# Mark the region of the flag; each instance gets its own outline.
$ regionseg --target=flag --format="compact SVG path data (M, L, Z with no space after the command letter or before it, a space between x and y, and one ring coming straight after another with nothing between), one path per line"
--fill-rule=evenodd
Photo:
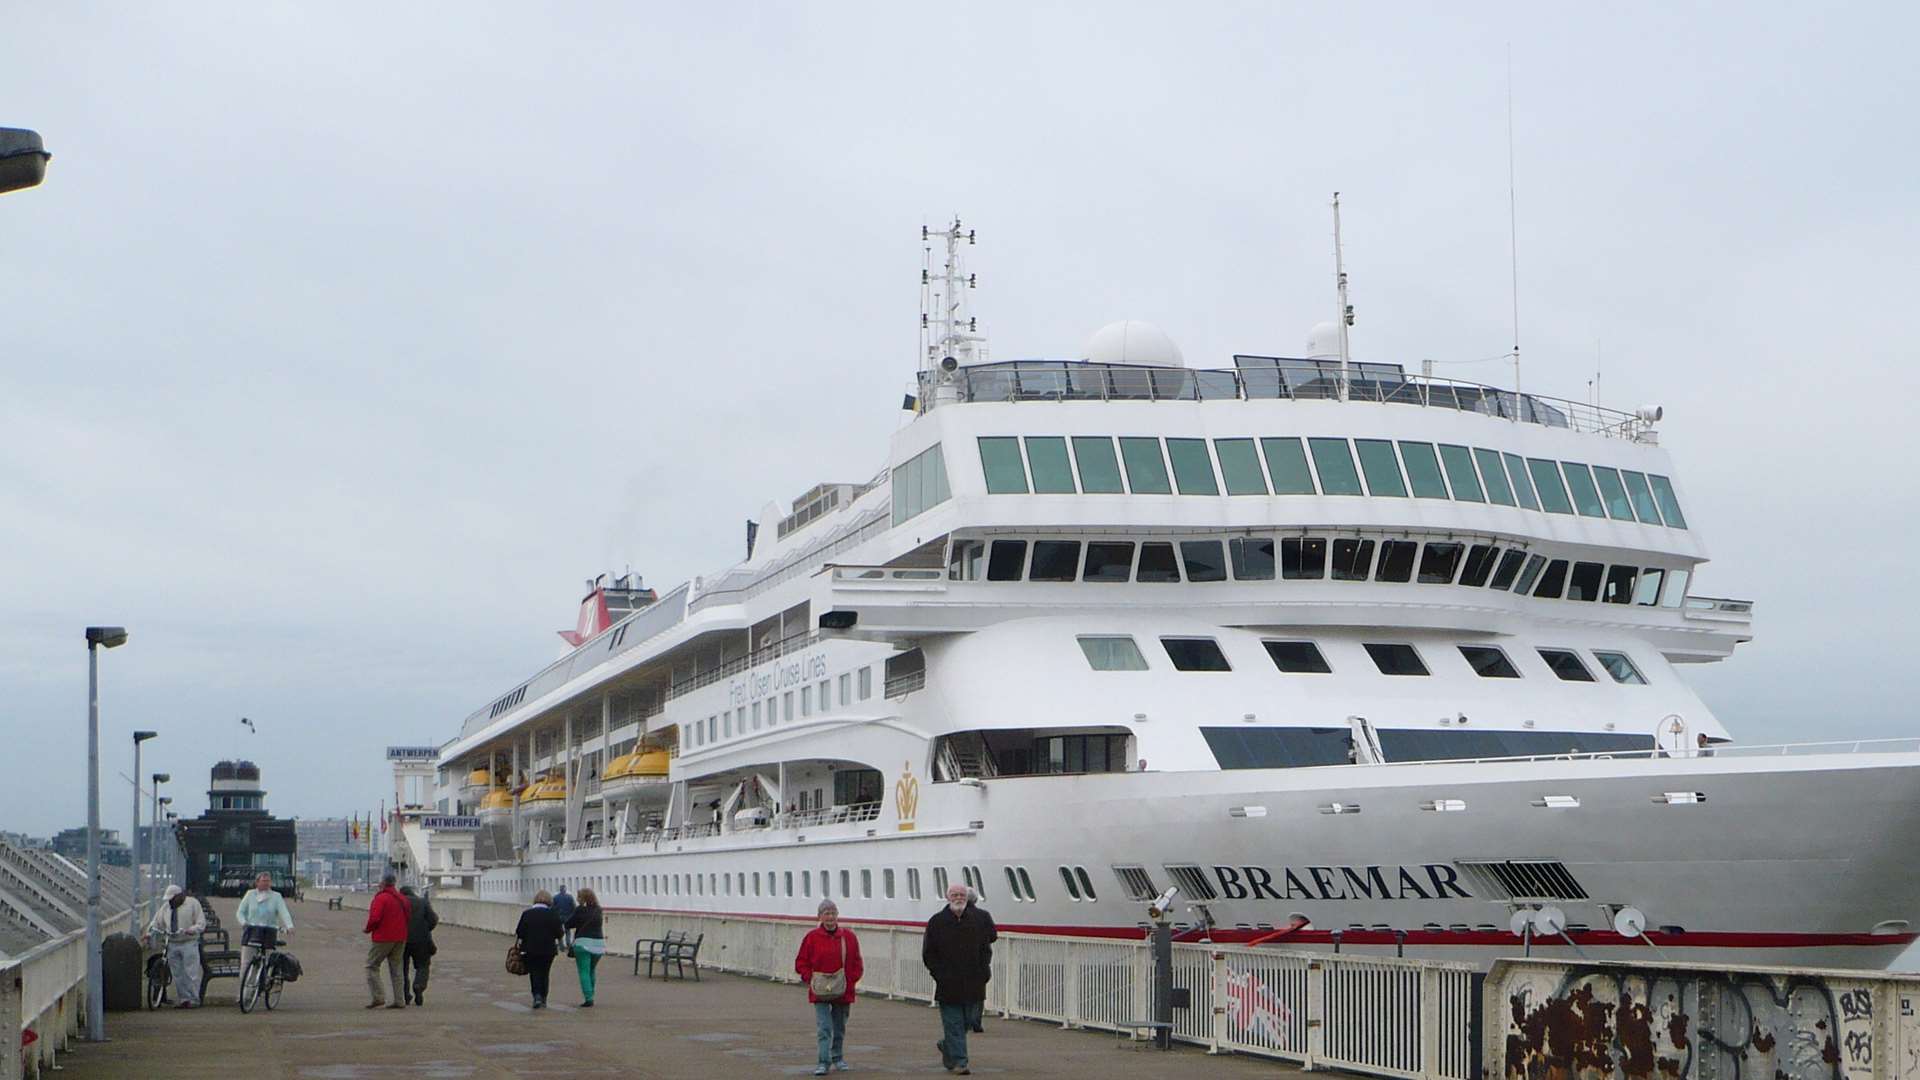
M359 837L358 824L357 816L350 816L348 828L349 839L358 841Z
M351 822L343 822L343 827L347 839L351 840L353 837Z
M382 800L381 805L380 832L384 835L387 830L388 821L384 805L384 800Z

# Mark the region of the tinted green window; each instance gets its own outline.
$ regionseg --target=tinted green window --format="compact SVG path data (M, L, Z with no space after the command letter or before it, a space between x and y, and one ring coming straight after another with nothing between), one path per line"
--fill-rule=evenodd
M1475 447L1473 454L1479 464L1487 496L1491 502L1505 506L1515 506L1515 500L1499 455L1495 452Z
M1514 488L1515 495L1520 505L1528 509L1537 510L1541 509L1540 504L1528 475L1525 462L1516 455L1502 453L1502 457L1505 463L1507 474Z
M1253 441L1249 439L1215 440L1214 447L1226 488L1229 495L1265 495L1267 489Z
M1401 457L1404 464L1413 495L1417 497L1445 499L1449 497L1446 482L1442 475L1439 460L1432 445L1424 442L1403 442L1399 444ZM1479 501L1476 493L1473 501Z
M1076 493L1076 488L1064 437L1028 437L1024 439L1034 493Z
M1543 509L1549 513L1572 514L1573 508L1555 462L1544 459L1527 459L1528 470Z
M1667 525L1682 529L1687 527L1678 504L1676 495L1668 478L1663 476L1650 474L1649 479L1661 513Z
M1301 442L1298 438L1262 438L1261 445L1272 481L1272 489L1275 494L1315 494L1316 490Z
M1012 437L981 437L978 441L989 493L1027 493L1029 489L1018 441Z
M1480 495L1480 479L1473 474L1473 453L1463 446L1448 446L1440 443L1440 461L1446 462L1446 479L1453 481L1453 497L1462 502L1486 502L1486 496ZM1423 442L1401 442L1400 455L1407 465L1407 479L1413 480L1413 494L1421 494L1421 482L1413 477L1414 446L1428 446ZM1446 498L1446 485L1440 488L1440 498Z
M1130 488L1134 494L1170 494L1172 490L1157 438L1120 438L1121 453L1125 463Z
M1401 476L1399 464L1391 442L1384 440L1356 439L1355 443L1370 495L1406 497L1407 491Z
M1634 520L1628 496L1622 483L1618 471L1610 467L1594 466L1592 470L1610 517L1616 519L1630 521Z
M941 446L936 444L892 471L892 522L897 525L948 499L949 495Z
M1606 513L1588 467L1581 463L1562 462L1561 469L1564 474L1576 508L1582 516L1605 518Z
M1345 438L1311 438L1309 442L1323 492L1329 495L1362 495L1363 490Z
M1622 478L1627 488L1635 515L1642 523L1658 525L1663 523L1644 474L1634 471L1622 470Z
M1073 452L1078 468L1080 488L1083 493L1120 493L1124 491L1118 462L1111 439L1106 437L1073 437Z
M1169 438L1166 442L1179 492L1184 495L1215 495L1219 493L1206 441L1201 439Z

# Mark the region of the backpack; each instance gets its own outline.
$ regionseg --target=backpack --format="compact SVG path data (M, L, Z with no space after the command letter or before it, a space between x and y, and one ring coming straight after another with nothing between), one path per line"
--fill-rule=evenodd
M297 981L303 973L301 965L291 953L280 951L275 954L277 973L284 981L289 982Z

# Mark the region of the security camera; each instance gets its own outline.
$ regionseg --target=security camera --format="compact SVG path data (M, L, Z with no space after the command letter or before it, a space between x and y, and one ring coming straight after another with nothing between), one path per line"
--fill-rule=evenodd
M1170 912L1174 898L1178 891L1178 886L1171 886L1149 904L1149 918L1156 920L1162 919Z
M957 359L950 355L942 358L939 365L942 372L951 374L957 370L958 364Z

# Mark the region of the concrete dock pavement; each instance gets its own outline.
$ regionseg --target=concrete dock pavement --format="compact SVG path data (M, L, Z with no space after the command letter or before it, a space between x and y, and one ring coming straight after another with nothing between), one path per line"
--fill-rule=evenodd
M555 962L549 1010L531 1011L525 980L504 972L505 937L443 924L424 1008L365 1010L363 911L329 911L318 900L292 905L296 928L290 947L304 965L304 978L286 987L279 1010L240 1014L235 979L214 980L203 1009L108 1014L106 1044L78 1043L60 1062L68 1080L494 1080L500 1078L634 1077L651 1078L806 1076L814 1068L813 1017L800 986L707 971L700 982L634 978L630 958L610 956L601 963L595 1008L582 1009L571 961ZM1138 1078L1266 1078L1297 1071L1285 1064L1250 1057L1212 1056L1188 1046L1161 1053L1106 1033L988 1017L986 1033L972 1038L973 1072L982 1076ZM853 1005L846 1056L856 1075L944 1076L933 1045L939 1036L937 1014L925 1004L863 997ZM228 901L214 901L230 920Z

